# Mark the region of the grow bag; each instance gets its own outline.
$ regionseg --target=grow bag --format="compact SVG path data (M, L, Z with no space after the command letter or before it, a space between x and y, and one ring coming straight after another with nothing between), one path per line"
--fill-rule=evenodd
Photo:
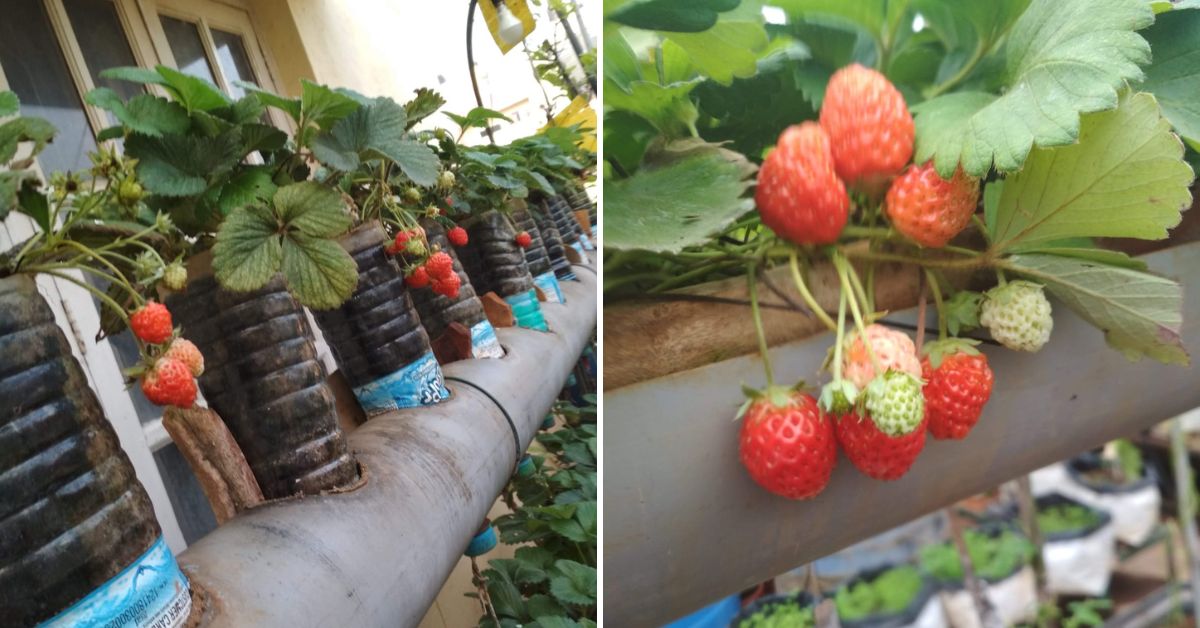
M902 611L895 613L872 615L855 619L846 619L839 616L839 621L842 628L897 628L904 627L927 628L946 628L948 624L941 602L937 595L938 589L934 582L926 574L921 574L922 585L919 591ZM846 582L842 587L847 588L861 582L871 582L896 565L889 565L868 571Z
M208 405L222 417L243 452L266 498L283 498L299 493L312 494L352 483L358 478L357 463L348 451L343 433L339 426L334 395L326 383L326 373L314 347L313 335L303 309L288 292L279 276L262 289L240 294L221 288L204 266L210 263L211 255L195 258L187 291L169 296L166 302L186 337L193 341L205 356L206 370L198 381Z
M815 626L815 622L797 623L797 618L791 617L786 618L775 616L789 607L795 607L799 609L810 609L815 606L812 596L805 591L792 594L775 594L762 597L742 608L728 624L729 628L750 628L754 627L763 628L791 628L795 626ZM757 615L762 615L755 622L751 618Z
M501 358L504 353L492 325L488 320L469 276L463 268L455 248L451 246L444 230L435 220L421 220L428 242L448 253L452 259L454 272L460 279L459 297L452 299L438 294L429 289L413 290L409 292L424 327L432 340L441 337L452 323L458 322L471 331L473 358Z
M531 245L525 249L525 258L530 273L536 286L541 289L547 300L551 302L561 303L565 302L557 278L550 262L549 255L542 236L530 212L524 209L518 209L513 212L512 216L517 229L528 232L531 237Z
M548 253L553 271L560 280L578 280L565 253L565 244L550 213L547 204L542 200L536 210L532 212L536 224L539 230Z
M1008 573L997 578L979 577L984 594L996 617L1003 626L1010 626L1036 619L1038 606L1036 575L1031 566L1026 564L1017 566ZM940 589L938 594L950 625L956 628L981 628L982 623L972 595L964 581L954 582L935 580ZM1003 531L1005 528L992 527L979 530L993 536Z
M463 248L473 251L478 263L477 268L471 277L474 282L478 277L490 292L494 292L511 306L518 326L543 331L548 329L537 299L533 281L528 269L522 252L515 242L516 233L505 216L494 209L480 215L470 228L468 246Z
M431 405L448 397L440 367L432 351L427 334L408 294L403 275L396 263L383 249L388 236L377 223L372 222L358 227L339 239L340 244L352 255L358 267L358 284L352 296L336 309L312 312L339 366L364 411L369 416L393 410Z
M1083 529L1043 534L1042 560L1045 570L1047 591L1056 594L1080 595L1092 597L1103 595L1107 591L1115 555L1115 533L1110 514L1059 493L1052 493L1036 498L1038 509L1059 504L1072 504L1086 507L1097 515L1097 522Z
M0 279L0 431L0 626L22 626L40 624L57 627L88 625L180 626L186 620L192 603L188 583L165 544L150 501L131 466L54 317L32 279L23 276Z
M1057 492L1110 514L1113 520L1116 538L1125 543L1136 546L1145 543L1158 525L1161 502L1157 474L1152 466L1144 466L1143 478L1131 483L1119 485L1087 477L1087 472L1097 469L1102 463L1096 454L1088 453L1064 463L1059 463L1036 471L1031 477L1032 488L1035 495Z

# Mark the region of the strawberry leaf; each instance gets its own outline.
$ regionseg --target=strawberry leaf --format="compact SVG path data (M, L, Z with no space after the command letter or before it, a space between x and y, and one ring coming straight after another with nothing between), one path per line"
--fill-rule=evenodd
M1040 254L1022 254L1008 258L1006 268L1044 284L1047 290L1078 315L1103 331L1107 342L1132 360L1148 357L1167 364L1187 365L1190 361L1181 339L1182 311L1182 289L1178 283L1159 276L1130 269L1110 266L1088 260Z
M589 606L595 604L595 598L597 573L595 568L573 561L564 559L555 562L554 570L558 575L552 575L550 587L552 595L559 601L565 604L577 606Z
M982 293L964 290L956 293L944 304L944 313L949 333L953 336L957 336L962 332L970 331L980 327L980 309L983 298Z
M994 166L1003 173L1020 169L1031 148L1073 144L1080 135L1080 114L1110 109L1118 104L1118 90L1125 81L1142 80L1141 66L1150 62L1150 46L1136 31L1151 24L1154 16L1148 3L1135 0L1034 0L1013 26L999 52L1004 64L1000 94L978 91L944 94L911 108L916 116L915 162L922 163L932 158L939 173L948 179L959 164L971 175L981 176Z
M1196 98L1200 91L1200 48L1195 43L1200 40L1200 4L1186 9L1180 7L1157 16L1155 23L1141 33L1151 44L1153 52L1153 62L1145 71L1145 81L1138 87L1155 95L1166 117L1181 136L1195 142L1200 142L1200 101Z
M616 181L607 178L604 185L605 211L607 219L606 246L616 249L639 249L676 253L685 247L699 244L754 207L753 200L743 197L747 188L752 185L755 168L744 156L698 140L673 143L630 178Z
M1028 249L1064 238L1102 236L1159 239L1167 237L1167 230L1181 222L1180 212L1191 204L1189 185L1194 178L1190 167L1182 160L1183 147L1160 112L1154 98L1147 94L1125 94L1118 109L1084 116L1077 143L1069 146L1035 149L1021 170L1006 179L995 214L995 226L992 234L994 250Z

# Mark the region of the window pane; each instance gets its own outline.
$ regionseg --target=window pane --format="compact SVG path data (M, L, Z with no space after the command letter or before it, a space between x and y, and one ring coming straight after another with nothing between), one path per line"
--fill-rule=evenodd
M142 88L135 83L99 77L102 71L113 67L136 66L137 62L121 24L116 7L112 0L63 0L66 10L94 86L111 88L127 100L143 92Z
M245 90L235 84L238 80L260 85L255 77L241 36L216 29L210 29L216 48L216 54L221 70L230 84L230 96L237 100L245 96Z
M86 170L91 165L86 153L96 148L96 143L79 96L41 0L6 0L0 23L0 62L11 90L20 97L23 115L45 118L59 130L55 139L40 155L39 160L45 173L61 170Z
M209 81L215 85L216 79L206 55L197 25L189 22L166 16L161 16L161 21L178 69L183 73Z

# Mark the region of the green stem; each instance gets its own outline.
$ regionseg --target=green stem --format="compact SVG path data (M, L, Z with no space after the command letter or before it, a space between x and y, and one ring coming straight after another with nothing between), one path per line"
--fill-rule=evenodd
M925 272L927 280L934 298L938 319L939 340L946 339L948 335L946 318L944 308L943 298L939 283L933 271L927 268ZM919 324L924 326L923 319Z
M833 260L838 271L843 293L848 295L849 303L859 336L865 347L877 375L882 374L884 370L875 353L866 333L866 327L858 304L854 296L848 275L849 262L839 253L835 252Z
M768 351L768 346L757 295L757 268L753 265L749 265L748 272L749 293L753 318L756 330L760 354L763 361L768 388L774 387L774 375Z
M985 55L987 46L981 41L973 52L971 57L956 74L945 81L934 87L926 94L926 100L932 99L944 93L965 79Z
M861 304L868 312L874 312L873 295L868 295L861 282L855 269L852 264L845 263L846 273Z
M837 329L833 321L815 299L808 288L799 267L798 257L795 251L792 251L789 262L792 277L798 291L806 304L817 318L829 329L832 331Z
M990 259L984 256L962 259L925 259L896 254L842 249L841 252L848 257L858 259L881 262L893 262L914 265L928 268L961 269L967 270L986 267L992 265Z
M38 272L64 280L74 284L82 288L88 292L115 311L120 318L128 325L128 317L123 307L118 304L115 300L86 283L63 273L60 273L55 270L47 270L43 269L36 272Z
M105 266L112 274L111 281L119 284L134 296L134 302L140 306L143 302L141 295L134 291L125 275L114 265L103 257L85 246L72 240L64 240L63 244L76 249L89 258ZM85 265L80 264L79 268L85 268Z
M845 291L839 290L839 301L838 322L836 332L837 336L835 345L834 368L833 377L835 382L842 380L842 355L843 351L846 311L847 295Z
M865 238L873 238L890 239L899 234L888 227L869 227L852 225L848 225L842 229L841 235L846 237L858 239Z

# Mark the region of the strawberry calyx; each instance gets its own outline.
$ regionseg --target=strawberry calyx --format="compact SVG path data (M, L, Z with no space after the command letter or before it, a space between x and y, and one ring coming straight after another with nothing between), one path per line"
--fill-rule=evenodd
M826 384L822 389L818 401L818 405L824 412L838 416L846 414L856 407L859 401L860 391L854 383L844 379L839 379Z
M979 340L964 338L947 338L926 343L922 351L923 355L928 358L931 366L935 369L939 368L945 358L958 353L970 355L982 355L976 346L980 344Z
M775 385L769 385L761 390L750 387L743 384L742 389L746 399L735 416L735 420L740 419L753 404L760 401L766 401L776 408L785 408L795 405L799 394L805 391L807 387L803 380L791 387Z

